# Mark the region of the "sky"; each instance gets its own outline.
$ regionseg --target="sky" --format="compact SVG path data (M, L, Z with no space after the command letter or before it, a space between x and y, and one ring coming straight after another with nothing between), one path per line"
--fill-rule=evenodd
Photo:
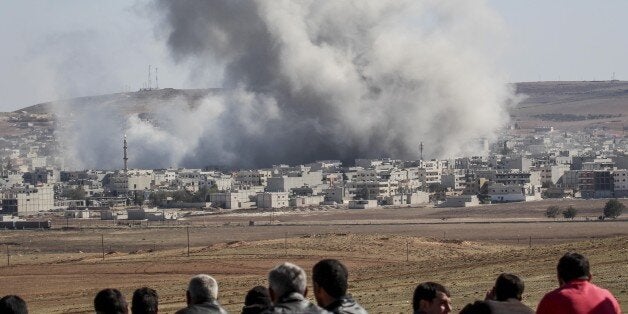
M105 1L89 0L0 0L0 37L4 41L0 50L0 111L11 111L42 102L68 98L137 90L147 85L148 65L158 68L159 87L184 88L219 87L220 70L216 69L214 76L195 76L190 64L176 63L168 52L165 35L148 1L110 0ZM496 51L494 61L510 82L549 80L609 80L614 74L616 79L628 80L628 42L624 31L628 28L628 1L624 0L486 0L503 20L506 42L493 42Z

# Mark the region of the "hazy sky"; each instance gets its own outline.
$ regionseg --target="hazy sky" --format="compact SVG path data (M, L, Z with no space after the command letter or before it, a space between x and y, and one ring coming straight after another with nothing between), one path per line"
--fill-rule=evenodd
M64 98L100 94L139 89L146 84L148 64L158 67L160 87L186 88L215 87L220 81L218 70L215 77L189 78L190 69L184 64L176 65L170 58L154 14L147 11L150 1L109 0L105 1L89 0L0 0L0 37L4 41L0 50L0 111L10 111L41 102ZM624 0L517 0L488 0L489 4L502 16L508 37L507 42L495 43L502 55L494 60L511 82L546 80L608 80L615 71L616 79L628 79L628 43L625 32L628 28L628 1Z

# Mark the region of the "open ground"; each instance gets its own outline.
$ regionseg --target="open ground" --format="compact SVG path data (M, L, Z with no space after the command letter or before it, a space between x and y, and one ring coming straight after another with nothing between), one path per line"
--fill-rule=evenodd
M119 227L108 223L80 221L54 221L57 226L67 224L72 228L43 231L0 231L0 243L9 245L9 260L0 264L0 295L17 294L25 297L32 313L91 313L93 297L99 289L117 287L130 299L133 290L142 286L154 287L159 293L161 313L171 313L184 306L185 288L188 278L197 273L207 273L216 277L220 285L219 300L231 312L239 312L247 289L257 285L266 285L267 270L284 261L292 261L303 267L309 275L312 265L321 258L338 258L348 265L350 272L350 292L372 313L407 313L411 311L411 295L417 283L429 280L441 282L451 289L455 311L476 299L481 299L499 273L514 272L526 281L525 303L534 308L544 293L556 287L555 265L559 257L570 249L585 253L591 260L594 282L610 290L625 308L628 301L628 220L597 221L605 201L562 200L485 206L459 209L411 208L357 211L337 210L306 210L278 213L236 213L196 217L174 224L153 224L149 226ZM577 207L580 216L573 221L543 218L544 209L553 204Z

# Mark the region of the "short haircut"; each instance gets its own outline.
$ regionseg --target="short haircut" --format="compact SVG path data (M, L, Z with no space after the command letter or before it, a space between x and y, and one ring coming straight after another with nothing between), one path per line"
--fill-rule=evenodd
M517 275L507 273L503 273L498 276L495 283L494 290L496 300L500 301L504 301L510 298L521 300L524 289L524 283Z
M218 294L218 285L216 280L212 277L208 275L204 274L200 274L191 278L188 287L188 292L191 300L193 304L217 300Z
M492 312L490 307L486 302L482 301L475 301L474 303L470 303L465 306L459 313L462 314L491 314Z
M326 293L335 298L339 298L345 295L348 288L348 270L340 261L333 259L324 259L315 264L312 271L312 281L325 290Z
M245 306L258 305L270 307L272 303L271 302L268 290L265 286L256 286L247 292L244 303Z
M16 295L8 295L0 298L0 313L13 314L28 314L27 304L22 298Z
M158 314L158 296L157 292L153 289L147 287L143 287L138 289L134 291L132 301L131 312L134 314Z
M104 289L98 292L94 300L94 308L96 313L103 314L128 314L128 306L126 301L124 297L120 291L116 289Z
M269 273L268 278L270 290L271 288L277 298L282 297L287 294L294 292L305 294L307 282L305 271L297 265L287 262L286 262L272 269Z
M414 292L413 299L413 311L419 311L420 301L425 300L431 302L436 298L438 292L442 293L449 297L450 297L450 293L443 285L433 282L426 282L419 284L416 288Z
M586 279L590 274L590 268L588 259L584 256L580 254L573 252L568 252L560 258L557 267L557 272L558 276L562 281L566 283L576 279Z

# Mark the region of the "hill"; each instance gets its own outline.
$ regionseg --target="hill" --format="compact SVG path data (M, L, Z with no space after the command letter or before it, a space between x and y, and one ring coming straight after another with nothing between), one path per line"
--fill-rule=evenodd
M555 82L534 82L516 83L516 93L524 95L525 99L510 111L513 119L524 126L550 125L560 129L582 129L588 127L600 127L610 129L622 130L628 123L628 81L613 81L573 82L557 81Z

